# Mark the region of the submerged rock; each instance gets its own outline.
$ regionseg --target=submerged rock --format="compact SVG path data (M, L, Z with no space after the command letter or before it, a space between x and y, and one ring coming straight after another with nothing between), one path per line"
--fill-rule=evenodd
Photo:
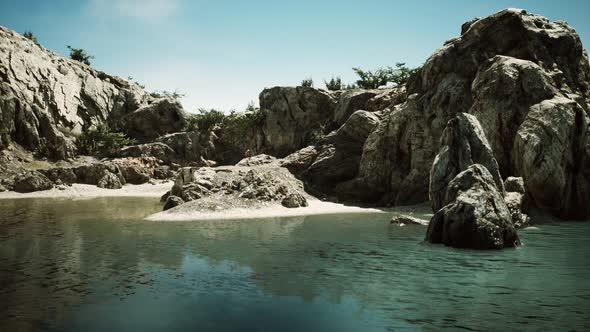
M493 177L485 166L475 164L457 175L449 184L445 198L444 207L435 213L431 220L427 231L426 240L432 243L439 243L458 248L487 249L498 249L517 246L520 242L509 211L500 192L497 188Z
M414 217L406 215L398 215L400 216L395 216L391 219L390 224L394 224L399 226L412 225L421 225L425 226L429 224L429 221Z

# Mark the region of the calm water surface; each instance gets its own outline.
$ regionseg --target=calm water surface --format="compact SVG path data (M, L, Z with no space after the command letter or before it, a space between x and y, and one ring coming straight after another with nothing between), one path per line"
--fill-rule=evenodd
M426 229L422 226L395 227L388 224L391 214L317 216L279 219L178 222L149 222L141 219L161 208L154 199L115 199L70 200L30 199L0 201L0 331L317 331L480 330L484 331L529 330L589 331L590 325L590 223L549 223L519 232L525 246L518 249L487 252L453 249L421 243Z

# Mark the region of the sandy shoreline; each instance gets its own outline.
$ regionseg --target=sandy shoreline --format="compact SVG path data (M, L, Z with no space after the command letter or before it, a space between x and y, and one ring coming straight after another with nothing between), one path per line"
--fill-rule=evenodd
M26 193L21 193L10 191L0 192L0 199L38 198L73 198L71 199L84 198L113 197L160 197L172 187L173 183L172 180L160 183L154 184L145 183L147 184L135 185L129 184L125 185L120 189L109 189L99 188L93 185L79 184L74 184L62 190L55 188L49 190Z
M253 209L243 208L238 208L221 211L203 212L178 209L173 209L157 213L146 218L147 220L158 221L181 221L204 220L239 219L272 218L282 217L301 216L348 213L355 214L370 213L388 213L382 209L372 208L365 208L353 206L349 206L337 203L321 201L317 199L308 199L308 206L297 208L286 208L279 204L275 204L265 207Z
M259 208L237 208L220 211L203 212L186 209L173 209L156 213L147 217L146 220L159 221L183 221L206 220L241 219L269 218L303 216L347 213L352 214L379 213L392 213L391 209L371 208L359 207L324 201L314 198L308 198L308 206L299 208L286 208L279 204L274 204ZM134 197L159 198L173 186L172 180L156 184L126 185L119 189L107 189L99 188L93 185L79 184L74 184L62 190L55 188L50 190L27 193L19 193L11 191L0 192L0 199L46 198L75 199L88 199L106 197ZM421 206L408 207L408 211L411 215L421 210ZM425 216L415 215L424 218Z

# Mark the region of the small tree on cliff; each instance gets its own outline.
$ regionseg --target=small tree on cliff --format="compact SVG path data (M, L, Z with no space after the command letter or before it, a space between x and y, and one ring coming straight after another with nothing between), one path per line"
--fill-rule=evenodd
M337 78L332 77L330 81L324 81L325 84L327 89L331 91L343 90L343 86L342 81L340 77L335 77Z
M35 43L35 44L40 45L37 38L36 37L31 31L25 31L23 35L26 38L30 40Z
M68 45L67 47L70 51L70 58L77 61L81 62L87 65L91 65L90 60L95 58L92 55L88 54L86 50L82 49L72 48L72 47Z

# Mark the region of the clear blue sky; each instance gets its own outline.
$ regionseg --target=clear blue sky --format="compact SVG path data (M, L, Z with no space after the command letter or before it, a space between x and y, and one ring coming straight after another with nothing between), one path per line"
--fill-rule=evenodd
M461 23L477 16L485 16L507 7L523 8L554 20L561 19L571 24L579 33L586 48L590 43L590 1L483 1L467 0L445 1L418 1L368 0L364 1L276 0L244 0L238 1L210 0L0 0L0 24L20 32L31 29L45 47L62 54L67 54L66 45L87 49L96 57L92 65L99 69L125 78L131 76L151 90L177 90L186 94L183 103L187 109L193 111L200 107L215 107L223 110L243 108L249 101L258 101L258 93L265 87L277 85L295 85L307 77L312 77L318 86L323 87L323 80L336 74L349 83L355 78L351 68L356 66L369 69L404 61L413 66L419 65L446 40L459 34Z

